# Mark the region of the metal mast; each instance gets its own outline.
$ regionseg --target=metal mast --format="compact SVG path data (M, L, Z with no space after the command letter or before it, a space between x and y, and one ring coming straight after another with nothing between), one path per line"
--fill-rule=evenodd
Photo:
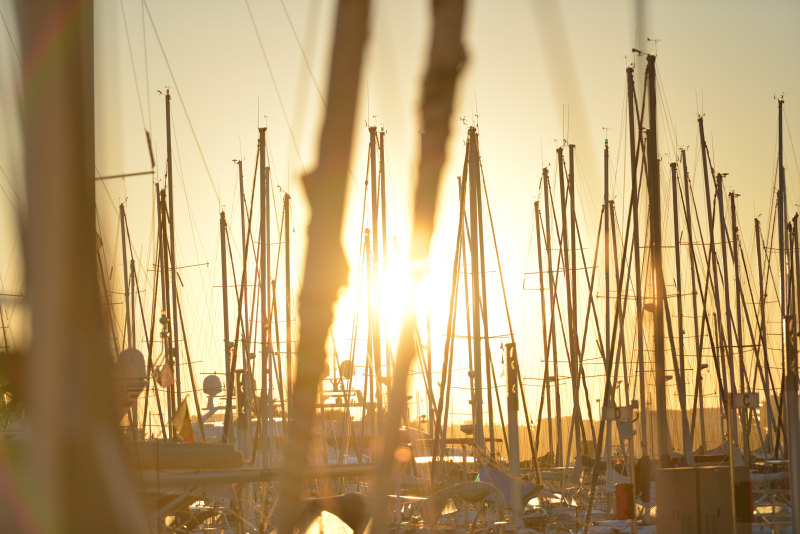
M259 127L259 137L260 157L259 161L260 173L260 230L259 235L261 240L259 258L261 334L260 336L261 344L261 458L262 466L267 466L268 436L269 432L267 426L268 412L271 408L271 370L268 365L271 360L271 349L268 342L269 330L269 322L268 305L271 301L270 296L269 251L269 172L266 162L266 127Z
M292 302L291 293L291 267L290 244L291 227L290 222L290 196L287 192L284 196L284 212L285 268L285 289L286 331L286 368L287 396L291 401L292 395L292 374L293 370L292 355L292 332L291 309Z
M694 246L691 207L690 202L691 198L688 169L685 151L682 147L681 155L684 183L684 201L685 217L688 240L688 248L691 261L690 265L691 277L692 313L694 330L696 358L696 384L695 388L700 414L701 452L705 454L706 441L705 436L705 427L704 406L702 382L702 347L703 343L700 334L700 328L698 318L697 295L697 267ZM693 414L690 442L693 447L694 427L694 411Z
M552 237L550 223L550 203L551 199L549 174L545 168L544 173L545 219L545 247L547 254L548 284L550 297L550 321L548 337L552 349L553 365L554 400L556 416L556 445L554 462L557 467L564 464L562 441L563 437L561 415L560 385L558 372L557 345L555 341L555 316L556 308L555 293L556 285L552 262L551 249Z
M230 334L228 308L228 293L227 274L228 270L227 263L227 249L226 245L227 235L227 224L224 211L220 211L220 235L221 257L222 287L222 291L224 350L226 374L226 382L228 382L228 371L231 367ZM232 388L233 384L227 383L225 388ZM226 417L228 416L226 411Z
M654 358L659 451L659 457L662 467L669 467L669 438L666 409L664 326L664 284L662 260L660 178L658 155L656 111L656 88L655 55L647 55L647 66L645 76L647 81L649 121L649 129L647 139L647 174L649 205L649 221L651 241L651 260L653 267L655 300L654 305Z
M172 311L176 318L178 317L175 248L175 230L174 201L172 167L171 128L171 97L168 88L165 93L166 107L167 153L168 202L169 202L168 218L165 222L169 223L169 241L168 245L169 255L169 260L171 267ZM177 322L172 316L168 317L173 335L172 346L175 369L176 402L180 402L182 396L181 387L179 349L179 339Z
M377 414L383 413L382 386L381 330L381 309L379 296L381 287L379 279L379 236L379 202L377 160L377 127L370 125L369 130L370 139L369 150L371 182L370 180L371 198L372 230L371 234L372 260L371 266L373 283L373 289L370 298L373 303L373 309L369 319L372 329L371 340L374 362L376 383L375 384L377 400Z
M480 288L478 228L479 191L480 171L476 128L472 125L468 130L468 154L469 164L468 181L470 204L470 248L471 293L474 301L472 308L472 333L474 384L474 392L473 397L474 437L476 452L482 452L485 445L483 423L483 392L481 337L481 319L480 310L477 304L480 293Z
M631 209L633 213L633 239L632 246L634 254L635 278L635 287L637 342L637 359L639 371L639 394L641 427L640 434L642 453L643 457L648 457L646 391L645 382L642 321L641 272L638 211L639 207L638 196L637 161L638 150L637 141L640 137L636 124L635 117L636 113L634 80L633 75L633 67L629 66L626 70L627 76L627 92L631 162Z

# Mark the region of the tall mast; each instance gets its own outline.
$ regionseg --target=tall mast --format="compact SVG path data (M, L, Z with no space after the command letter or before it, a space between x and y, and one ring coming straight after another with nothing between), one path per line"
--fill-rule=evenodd
M231 352L229 348L231 340L230 323L228 319L228 252L227 248L228 224L225 218L225 210L219 213L219 237L220 255L222 267L222 329L223 341L225 349L225 387L230 388L235 387L230 383L229 378L234 375L228 371L231 367Z
M673 207L673 220L675 255L678 323L677 328L679 351L679 375L677 379L681 381L680 391L684 391L681 407L685 406L685 382L686 378L684 343L683 312L683 302L681 278L681 262L679 225L678 192L679 186L677 168L677 163L673 162L670 165L672 179ZM694 465L691 434L684 409L684 417L682 417L682 430L684 454L690 466Z
M795 260L792 262L791 245L791 238L789 242L789 252L788 256L790 269L785 303L787 308L783 318L783 325L785 329L785 342L787 363L784 390L784 415L786 422L786 445L789 461L790 487L792 495L800 495L800 421L798 417L798 385L797 364L798 357L797 334L797 311L794 305L793 292L800 290L798 286L800 282L800 257L798 257L798 216L795 215L789 235L794 235ZM792 525L800 525L800 506L792 506ZM786 232L786 226L780 233ZM783 271L783 262L780 267Z
M169 204L168 216L165 220L169 226L169 263L171 267L171 292L172 301L171 308L175 317L169 317L171 324L174 362L176 399L179 403L182 396L181 388L179 346L179 338L177 324L177 295L175 249L175 231L174 200L172 168L171 125L171 97L168 88L165 93L166 109L167 151L168 200Z
M781 315L784 316L787 312L785 275L786 267L786 238L788 219L786 208L786 193L785 174L783 162L783 108L784 100L782 96L778 101L778 124L779 128L778 137L778 179L779 179L777 200L778 206L778 227L780 286L781 293L780 297ZM790 355L786 355L787 361L792 358Z
M730 376L729 392L736 395L737 391L734 369L732 350L733 341L732 334L732 317L729 290L729 283L727 259L727 226L725 220L723 197L723 174L717 173L716 180L718 207L719 211L720 243L722 251L723 286L725 302L725 323L727 332L725 341L722 345ZM728 429L729 439L731 439L734 446L738 445L738 434L735 419L732 415L727 419L732 422L732 427ZM734 409L730 405L728 409Z
M566 275L571 278L571 296L569 308L571 312L570 345L570 360L576 383L576 389L573 393L573 398L576 403L573 411L576 431L576 457L577 465L582 466L582 457L583 445L585 441L583 421L580 412L577 389L579 389L582 369L579 364L579 351L577 313L577 260L576 253L577 249L574 184L575 177L574 168L574 144L568 144L568 159L569 163L567 184L570 209L570 226L569 251L571 255L570 264L571 268ZM587 410L591 418L591 406L587 406Z
M480 166L480 153L477 132L474 139L478 159L476 165L478 169L476 175L477 183L476 190L477 224L475 231L477 235L481 290L479 294L474 295L476 306L481 312L483 328L483 336L485 356L487 393L487 408L489 432L489 456L494 461L496 453L495 446L494 411L493 405L492 391L495 386L493 378L494 371L492 365L488 330L488 303L486 289L483 219ZM501 406L497 405L500 410Z
M170 319L170 310L169 287L170 283L169 270L169 249L167 235L167 210L166 191L158 188L158 184L156 184L158 203L159 222L158 226L160 247L160 255L159 259L161 275L161 298L162 312L160 320L162 328L162 337L164 349L166 356L166 364L175 375L175 362L171 344L172 326ZM170 422L176 408L174 383L170 383L167 387L168 405L168 418ZM174 428L172 424L168 425L170 438L174 438Z
M135 303L136 301L133 295L131 295L131 320L130 347L137 348L136 337L136 308ZM135 295L136 293L135 285L136 279L135 261L132 257L130 260L130 277L129 279L130 287L129 291ZM0 316L2 315L2 311L0 309Z
M698 116L698 125L701 144L701 157L703 165L705 200L709 232L709 251L708 270L712 274L715 306L718 321L722 313L722 309L719 292L720 283L717 265L718 264L715 241L713 206L712 207L709 161L709 154L705 137L703 116ZM718 379L721 379L722 391L720 393L723 414L727 412L728 401L727 394L728 390L725 370L725 358L717 354L716 361L718 368ZM717 327L718 337L718 347L721 351L724 344L723 338L719 335L720 331Z
M236 160L238 172L240 195L240 209L242 240L242 252L243 256L242 269L241 300L244 305L242 306L244 323L245 326L242 333L243 347L243 351L245 355L249 355L250 351L250 331L251 325L249 317L248 297L247 270L247 263L246 259L248 255L246 252L250 244L248 234L250 223L246 208L246 194L244 188L244 183L242 165L242 160ZM261 152L261 144L259 143L258 151Z
M558 147L557 151L559 186L561 205L561 242L567 305L569 337L567 341L568 361L571 379L572 388L573 408L572 417L570 421L570 437L573 430L577 433L579 426L579 410L576 393L579 386L580 375L574 367L574 337L571 332L572 318L572 303L570 270L571 266L569 248L569 237L567 219L567 197L568 187L565 183L565 168L563 153L563 147ZM567 459L569 458L571 443L571 436L568 441L565 453ZM576 460L580 461L580 455L577 453Z
M692 313L694 330L696 363L696 384L695 389L699 406L700 415L701 451L705 455L705 424L702 379L702 339L699 333L700 329L698 318L696 273L697 269L694 247L691 207L691 191L689 185L688 165L686 159L685 149L681 148L681 155L684 184L684 211L687 230L688 248L690 259ZM694 412L693 413L690 441L693 447L694 429Z
M647 172L649 207L649 221L651 240L651 261L653 265L655 302L654 307L654 354L659 456L662 467L669 467L669 436L667 422L665 375L664 318L664 284L662 260L660 178L657 141L655 56L651 54L647 58L646 74L649 108L649 129L647 139Z
M613 353L611 349L611 333L610 312L611 308L610 287L610 233L609 186L609 151L608 140L605 138L603 151L604 169L604 195L603 204L604 226L604 266L605 288L605 341L606 363L609 368L613 367ZM610 427L607 432L606 443L606 455L607 459L606 474L609 481L613 469L610 461L612 444L612 432ZM610 394L603 402L614 406L614 384L610 384ZM599 416L602 425L605 418L601 412Z
M374 255L370 237L371 233L369 228L364 228L364 247L365 269L367 276L367 292L368 296L367 303L368 310L367 357L365 376L365 389L369 389L369 406L364 412L369 415L370 440L375 443L373 439L377 434L379 412L375 409L377 405L376 400L376 391L375 360L374 325L373 318L375 314L375 300L373 296L375 292L375 287L372 266ZM364 431L362 427L362 437Z
M379 279L379 240L380 236L379 229L379 203L377 165L377 126L369 126L370 141L369 148L372 230L371 234L372 240L372 268L373 290L370 298L373 302L373 311L369 318L372 329L371 339L375 369L377 404L378 415L382 413L382 369L381 346L381 309L379 296L381 287Z
M742 328L742 318L741 307L743 298L742 289L739 271L739 263L738 228L737 224L735 200L736 194L732 191L730 194L732 235L730 240L733 248L732 261L733 259L736 299L736 330L738 334L739 378L739 387L743 393L748 392L748 384L746 378L743 347L744 339L744 334ZM750 454L749 443L749 413L743 410L741 414L742 416L742 436L745 464L749 465Z
M121 202L119 207L120 213L120 226L123 261L124 288L125 306L125 334L123 337L123 342L127 340L127 344L123 343L124 347L129 347L133 346L131 327L131 301L130 297L128 273L127 251L126 234L125 230L126 222L124 204Z
M561 405L557 353L557 344L555 340L555 313L556 309L555 294L555 282L552 261L552 250L551 246L552 240L550 220L550 205L551 197L549 176L545 168L544 173L545 219L545 246L547 257L548 281L550 300L550 323L548 337L552 349L553 363L554 400L556 415L556 447L554 460L556 467L564 464L562 443L563 437L561 415Z
M627 367L627 359L625 333L621 325L627 311L628 291L630 276L624 276L624 264L627 254L623 252L622 264L620 260L617 240L616 223L617 219L614 200L609 200L609 210L611 214L611 237L614 261L614 282L616 289L614 316L614 325L612 329L612 346L606 352L614 355L614 385L618 386L619 367L621 363L623 378L622 382L625 398L624 402L620 400L620 405L631 405L629 385L629 377ZM623 280L626 282L623 290ZM633 456L633 449L629 453ZM627 242L623 245L627 248ZM620 397L622 392L618 392Z
M633 67L629 66L626 70L627 76L627 95L631 160L631 209L633 213L633 239L632 246L634 254L637 343L637 359L639 371L639 395L641 428L640 433L642 457L648 456L646 392L644 366L643 334L642 327L642 301L641 272L638 210L639 212L638 191L637 156L638 152L637 141L640 137L640 132L636 125L635 117L636 113Z
M535 455L538 453L538 446L541 427L541 415L546 399L548 424L548 440L550 453L554 455L554 449L550 395L549 346L547 320L544 278L542 258L543 250L541 233L541 214L538 200L534 204L538 257L539 279L540 290L542 339L544 356L544 368L542 394L539 407L539 415L537 424L535 448L532 454ZM547 168L543 169L544 178L547 179Z
M266 127L259 127L259 140L260 192L259 196L260 204L260 246L259 263L261 334L261 397L260 401L261 413L261 456L262 468L267 466L267 454L269 441L268 416L271 405L271 376L272 370L268 367L271 356L268 340L269 334L269 321L268 306L271 301L270 295L269 250L270 237L269 232L269 170L266 163Z
M771 374L769 356L767 348L765 303L766 305L766 289L764 283L762 256L762 241L760 224L760 220L756 217L755 222L755 233L758 265L759 277L759 307L761 327L759 332L760 342L764 363L764 374L765 380L763 386L765 398L764 403L767 411L768 425L768 429L766 439L766 445L768 452L773 450L772 436L775 425L770 396L770 388Z
M474 383L473 409L474 417L474 436L476 451L483 451L485 446L483 423L483 388L481 338L481 320L478 302L480 290L478 227L478 209L480 172L478 150L475 127L471 126L468 130L470 213L470 255L471 293L473 298L472 315L472 336Z
M122 350L135 347L134 340L134 334L132 326L133 316L134 309L132 305L130 293L130 283L128 271L126 229L126 217L123 203L120 203L120 225L123 265L124 294L125 298L125 330L122 341ZM134 438L137 439L138 429L138 404L135 400L129 412L130 422L130 429ZM2 321L2 309L0 309L0 321ZM3 327L3 333L5 337L5 330ZM6 351L8 350L6 340Z
M595 456L592 470L590 491L585 522L587 526L584 532L588 532L588 527L591 523L591 518L596 486L600 472L602 447L601 443L605 432L607 420L603 413L607 407L614 407L614 384L611 377L613 366L613 352L610 346L610 314L609 303L610 299L609 282L609 234L608 169L608 143L606 138L604 149L604 198L603 213L604 217L605 251L604 265L606 289L605 346L606 351L604 365L604 390L599 417L598 443L595 449ZM607 452L606 469L606 480L610 482L613 469L610 462L611 444L611 427L606 434L606 448Z
M290 196L287 192L284 196L284 223L285 236L284 234L285 246L284 256L285 262L285 292L286 324L286 369L287 395L290 400L292 397L292 373L293 369L292 356L292 332L291 309L292 300L291 295L291 272L290 239L291 232L290 219Z
M382 127L379 134L379 141L378 145L379 153L378 178L378 183L380 214L380 234L382 250L381 265L380 273L381 277L385 276L385 271L388 264L387 245L386 216L386 206L385 147L385 131ZM388 335L384 335L384 347L386 356L387 374L391 376L392 355L391 348L391 342ZM385 316L382 312L379 318L385 321Z
M784 100L781 96L778 100L778 177L779 181L777 198L778 208L778 225L780 288L780 301L781 317L788 318L790 306L788 294L788 286L791 282L786 280L787 258L787 244L786 240L788 223L785 175L783 160L783 110ZM781 345L785 370L784 380L785 402L785 412L792 415L797 411L798 401L798 393L797 344L790 331L791 321L784 319L783 337ZM785 427L786 435L786 449L790 462L790 469L799 470L800 458L800 447L795 448L791 440L796 417L788 417ZM791 482L792 495L800 495L800 476L796 484L793 476ZM793 518L796 522L800 515L793 513ZM794 411L788 412L792 403ZM791 254L787 261L791 265ZM796 329L796 320L792 323ZM798 232L796 226L793 231Z

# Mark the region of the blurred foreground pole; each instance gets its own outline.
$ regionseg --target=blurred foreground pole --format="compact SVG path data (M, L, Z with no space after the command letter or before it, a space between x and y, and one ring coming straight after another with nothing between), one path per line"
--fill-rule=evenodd
M30 353L26 362L25 405L31 428L30 467L34 483L22 511L9 531L29 531L53 533L140 532L146 531L125 463L114 409L109 342L102 318L95 256L99 241L95 229L94 176L94 101L93 4L91 0L39 0L17 2L23 54L21 109L24 133L28 212L23 218L27 292L32 326Z
M292 534L299 507L299 498L306 482L303 474L308 468L308 452L317 391L325 359L325 345L333 317L333 308L340 289L347 281L348 268L341 244L341 233L345 196L364 46L367 38L369 0L339 0L330 72L326 115L320 137L317 168L303 178L309 204L310 218L307 234L308 238L307 253L298 310L300 326L295 384L289 414L288 436L285 441L286 475L281 482L278 521L279 534Z
M423 89L422 112L423 127L415 199L410 262L412 294L408 300L397 349L388 412L381 435L384 440L373 496L374 532L385 532L388 501L386 497L393 489L392 466L399 441L399 426L406 409L407 379L416 350L414 336L417 320L414 305L414 298L419 284L427 269L429 251L442 168L445 162L457 77L465 61L465 54L461 41L465 0L433 0L434 20L428 67Z

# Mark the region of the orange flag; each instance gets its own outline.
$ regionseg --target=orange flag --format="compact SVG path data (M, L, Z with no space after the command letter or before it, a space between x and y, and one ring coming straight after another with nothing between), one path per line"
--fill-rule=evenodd
M183 441L191 443L195 442L192 424L187 401L187 397L185 397L176 411L173 417L172 424L176 433Z

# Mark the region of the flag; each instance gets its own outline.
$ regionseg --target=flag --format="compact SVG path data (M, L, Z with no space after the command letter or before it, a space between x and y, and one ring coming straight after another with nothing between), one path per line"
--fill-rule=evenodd
M187 397L185 397L176 411L171 422L176 433L183 441L191 443L195 442L192 424L187 401Z

